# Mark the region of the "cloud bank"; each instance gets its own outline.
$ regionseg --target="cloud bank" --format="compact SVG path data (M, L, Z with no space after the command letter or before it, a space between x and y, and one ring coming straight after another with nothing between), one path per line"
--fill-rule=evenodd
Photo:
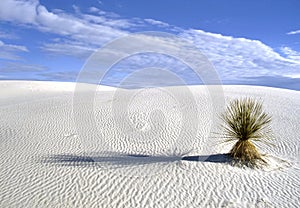
M42 43L38 46L42 52L56 55L73 57L84 60L99 48L110 41L128 34L145 30L156 30L170 32L190 42L198 48L214 65L221 78L224 82L233 81L243 82L251 79L264 77L279 77L298 78L300 73L300 57L298 52L289 47L285 47L281 48L279 53L269 46L258 40L227 36L193 29L184 29L172 26L167 23L152 19L131 18L131 19L122 18L117 14L111 12L107 12L95 7L91 7L84 11L74 5L74 13L69 13L61 9L57 9L50 11L37 0L31 0L27 1L19 0L2 0L0 3L0 20L14 24L19 24L21 27L34 29L44 33L54 34L57 38L50 39ZM143 68L152 63L156 63L155 67L160 67L173 66L169 69L186 77L194 76L188 68L177 61L166 57L143 54L131 58L115 67L115 73L122 74L125 76L132 72L132 68L137 67ZM8 44L0 40L0 59L16 60L20 58L19 53L25 52L29 52L25 46L20 45ZM290 35L300 33L299 30L289 32ZM65 74L63 71L59 72L54 73L59 73L59 77ZM108 80L118 76L112 74ZM52 73L47 72L48 76Z

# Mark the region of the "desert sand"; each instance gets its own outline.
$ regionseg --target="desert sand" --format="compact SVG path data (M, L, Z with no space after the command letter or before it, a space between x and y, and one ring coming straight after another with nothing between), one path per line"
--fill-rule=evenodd
M228 152L232 144L221 144L222 138L212 136L211 132L218 121L211 119L212 105L205 86L184 86L160 88L127 90L104 86L99 87L94 95L93 118L95 122L88 122L88 115L80 119L80 115L84 116L86 109L84 94L82 99L76 103L77 107L74 109L74 97L75 83L28 81L0 81L0 104L0 207L160 207L300 207L300 91L254 86L223 86L225 101L244 96L252 97L263 100L265 109L273 118L272 126L274 137L273 146L258 145L259 151L264 154L269 165L263 168L255 169L230 165L222 154ZM190 105L185 92L186 88L190 90L194 96L197 109ZM198 113L196 121L192 116L195 109ZM191 160L182 160L184 156L193 156ZM172 96L172 92L176 92L176 96Z

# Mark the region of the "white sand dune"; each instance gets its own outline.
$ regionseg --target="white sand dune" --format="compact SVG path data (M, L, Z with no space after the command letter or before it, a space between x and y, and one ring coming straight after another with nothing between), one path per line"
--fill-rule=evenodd
M185 93L186 86L140 90L122 90L111 87L101 86L95 94L93 112L95 123L91 127L87 117L73 119L74 110L86 112L84 96L75 110L73 107L74 83L20 81L0 81L0 89L0 165L0 207L213 207L300 207L300 92L296 91L256 86L223 86L226 101L238 97L249 96L263 100L265 109L273 116L272 128L275 136L274 142L275 146L259 146L261 152L267 154L268 167L256 170L231 166L224 154L230 149L230 145L219 144L219 139L210 136L212 122L210 117L212 108L206 86L190 86L189 89L194 95L198 110L198 120L199 128L195 135L190 131L189 126L194 127L194 119L183 119L182 112L194 112ZM195 156L182 161L184 155ZM176 92L176 97L172 96L172 92ZM186 124L185 130L180 128ZM188 113L184 116L194 116Z

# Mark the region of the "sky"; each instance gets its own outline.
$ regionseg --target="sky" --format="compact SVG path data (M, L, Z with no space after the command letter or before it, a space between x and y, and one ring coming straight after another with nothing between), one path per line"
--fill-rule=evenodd
M0 80L37 80L74 82L78 80L78 76L92 55L114 41L132 34L150 31L169 33L191 44L204 55L213 66L223 84L240 84L259 85L300 90L300 0L253 0L249 1L231 0L154 0L150 1L134 0L34 0L0 0ZM102 80L97 80L97 83L114 86L120 86L120 82L124 82L130 87L141 87L142 83L150 82L154 85L171 85L176 84L169 81L170 75L154 68L166 69L182 79L185 84L201 84L202 80L198 78L190 67L168 54L141 53L132 55L121 60L112 67ZM132 74L142 69L143 73L134 78Z

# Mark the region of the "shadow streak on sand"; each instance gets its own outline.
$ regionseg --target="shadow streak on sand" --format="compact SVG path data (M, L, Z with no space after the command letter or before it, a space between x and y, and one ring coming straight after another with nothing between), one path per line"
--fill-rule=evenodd
M208 155L192 156L188 156L182 157L182 160L191 161L207 162L216 163L225 163L233 161L229 155L230 154L215 154L213 155Z
M92 154L88 155L75 155L69 154L51 155L43 158L40 162L66 166L78 166L101 165L124 166L129 166L144 165L158 163L168 163L182 161L204 162L219 163L226 163L232 161L228 154L201 155L199 156L164 156L166 155L160 156L156 156L137 154L129 154L111 153L107 155Z

